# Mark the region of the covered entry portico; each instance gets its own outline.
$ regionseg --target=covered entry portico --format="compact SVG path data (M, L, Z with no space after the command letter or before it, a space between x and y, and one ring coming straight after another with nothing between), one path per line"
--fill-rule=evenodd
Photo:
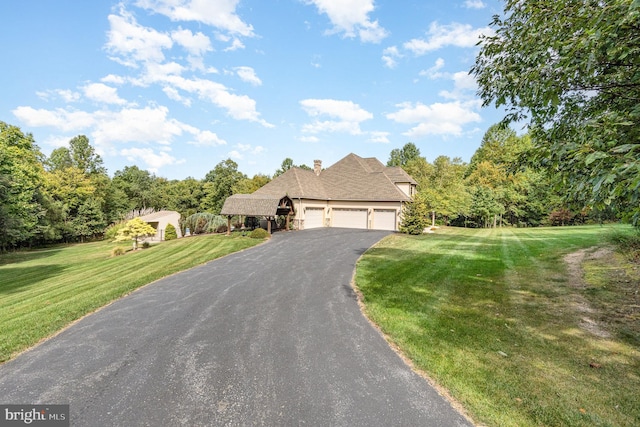
M270 234L272 230L271 224L272 220L279 216L286 216L286 229L289 229L291 216L295 214L293 206L293 201L286 195L279 197L249 194L235 194L226 199L220 214L228 217L228 223L227 234L229 235L231 231L231 220L233 216L262 217L267 218L267 230Z

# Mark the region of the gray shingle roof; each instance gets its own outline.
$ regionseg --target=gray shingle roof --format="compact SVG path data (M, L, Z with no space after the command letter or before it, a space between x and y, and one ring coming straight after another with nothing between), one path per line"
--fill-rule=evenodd
M275 216L280 202L284 196L282 194L278 196L258 195L254 194L235 194L226 199L220 214L223 215L236 215L259 216Z
M347 156L317 175L312 171L295 168L289 170L255 192L254 195L268 195L272 196L286 194L292 199L301 198L324 200L391 201L408 201L409 199L396 185L396 183L416 183L402 168L388 168L375 158L362 158L352 153Z

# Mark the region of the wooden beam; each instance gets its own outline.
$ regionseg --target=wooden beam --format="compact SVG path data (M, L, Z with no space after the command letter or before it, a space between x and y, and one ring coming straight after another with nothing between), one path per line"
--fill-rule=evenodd
M231 234L231 222L232 216L229 215L228 217L227 226L227 236L230 236Z
M271 217L267 217L267 230L270 235L272 233L271 228Z

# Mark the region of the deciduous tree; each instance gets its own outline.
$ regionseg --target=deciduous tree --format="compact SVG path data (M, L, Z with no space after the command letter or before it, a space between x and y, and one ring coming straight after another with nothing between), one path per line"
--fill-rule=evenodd
M640 190L640 40L640 2L636 0L587 1L559 0L551 2L544 0L506 0L503 16L495 16L492 23L495 33L484 37L472 71L480 87L479 93L486 105L493 104L507 108L506 121L528 121L535 148L530 160L548 168L564 177L561 181L569 198L598 206L611 206L633 215L637 225L640 218L638 198Z

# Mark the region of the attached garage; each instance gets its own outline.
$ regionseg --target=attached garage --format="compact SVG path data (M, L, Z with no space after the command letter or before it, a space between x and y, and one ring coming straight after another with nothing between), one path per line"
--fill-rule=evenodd
M354 209L332 208L332 227L345 228L349 228L368 229L368 209Z
M396 231L396 210L375 209L373 216L373 229L381 230L385 230Z
M324 208L315 208L307 207L305 211L304 228L305 229L319 228L324 226Z

